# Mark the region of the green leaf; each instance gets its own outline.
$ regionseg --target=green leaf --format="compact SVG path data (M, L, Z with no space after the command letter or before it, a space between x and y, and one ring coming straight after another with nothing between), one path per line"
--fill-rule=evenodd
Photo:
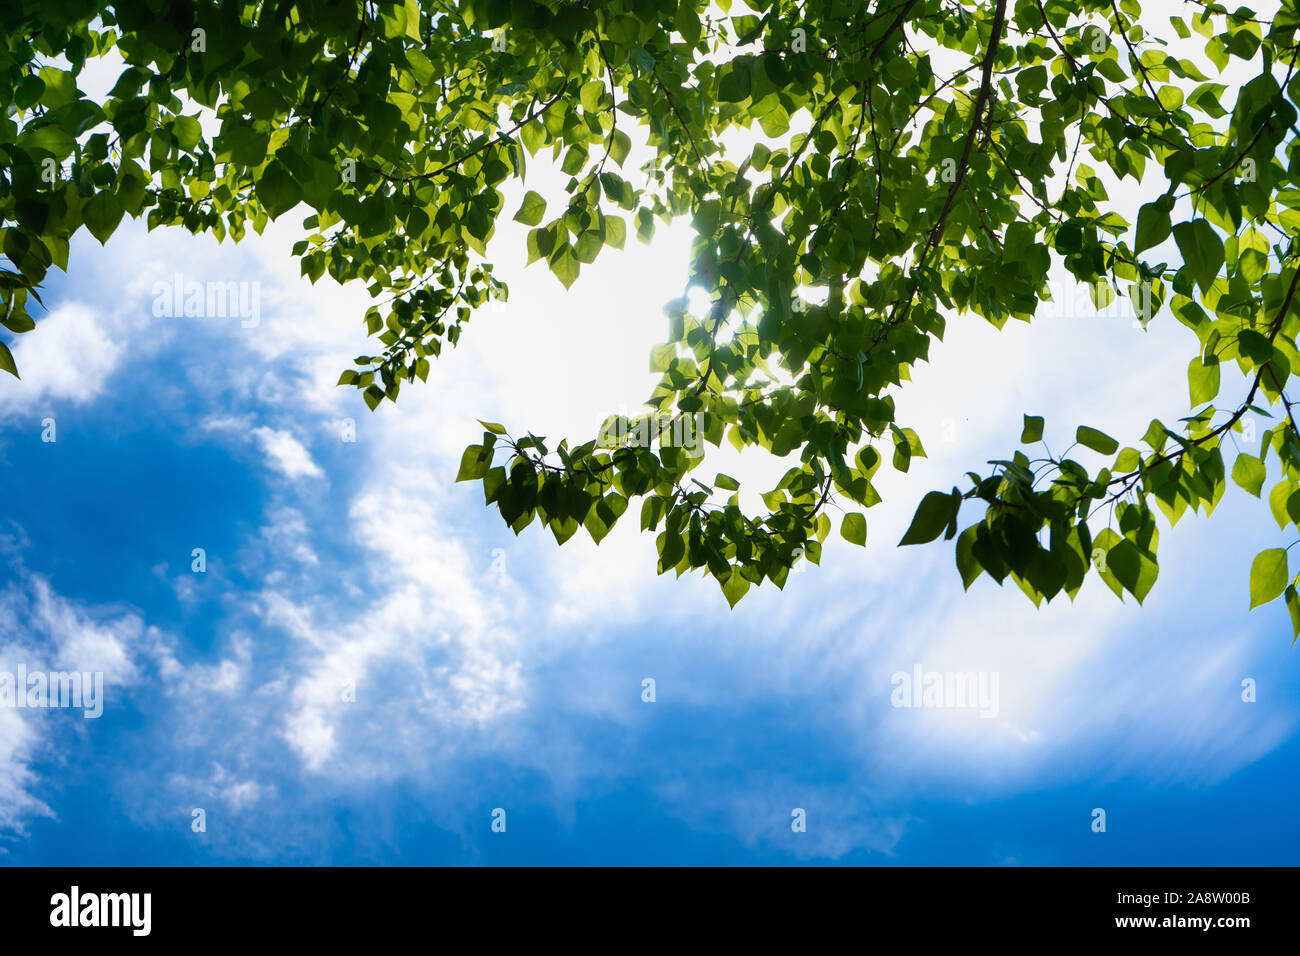
M760 125L765 135L771 138L778 138L785 135L790 129L790 116L779 104L771 111L763 115L759 119Z
M621 130L615 130L611 135L610 157L621 167L630 152L631 146L631 141L629 136Z
M719 84L717 90L717 97L720 102L736 103L741 102L749 98L751 87L751 76L747 60L734 60L720 74Z
M607 89L601 80L591 80L581 86L579 93L579 99L583 109L589 112L597 111L602 96Z
M1042 438L1044 426L1044 418L1041 416L1031 416L1026 414L1023 417L1024 422L1021 439L1021 444L1031 444L1040 441Z
M61 126L50 124L24 133L19 139L19 143L26 149L40 149L53 155L55 159L61 161L73 153L76 143L75 138Z
M123 216L124 210L116 195L107 191L99 191L82 207L82 216L87 229L103 245L116 229Z
M534 120L524 125L520 132L523 143L529 155L535 155L546 141L547 135L546 127L540 122Z
M580 266L570 247L566 244L562 247L548 259L550 270L564 286L566 290L570 288L576 280L579 274Z
M674 22L677 30L687 42L693 44L699 40L702 32L703 25L693 4L679 3L677 7Z
M576 145L569 148L561 165L561 171L571 175L575 175L582 170L587 161L589 153L586 145Z
M576 518L571 515L553 518L549 524L558 545L563 545L578 529L580 525Z
M1288 573L1287 552L1280 547L1261 551L1253 561L1250 573L1250 609L1272 601L1282 594L1287 584Z
M1145 250L1156 246L1165 241L1171 233L1170 211L1172 207L1172 200L1164 195L1154 202L1143 205L1138 212L1134 253L1139 254Z
M529 231L527 239L527 248L528 256L526 264L530 264L538 259L549 256L554 246L554 239L552 231L544 226Z
M677 357L676 345L672 343L663 343L652 348L650 356L650 371L656 373L663 373L668 370L673 359Z
M1293 628L1293 645L1300 636L1300 597L1294 584L1287 586L1285 593L1285 601Z
M722 587L724 595L728 601L729 605L732 609L750 588L751 582L742 575L740 567L733 567L730 575Z
M581 263L590 264L594 262L604 245L599 233L594 230L588 230L580 235L572 248L574 257Z
M19 334L31 331L35 328L35 323L22 307L13 309L6 315L0 315L0 325L12 332Z
M1208 290L1225 263L1224 246L1218 235L1206 219L1198 218L1190 222L1182 222L1173 227L1174 238L1184 259L1185 267L1203 293Z
M48 109L53 110L68 105L76 100L79 92L76 87L74 75L70 72L62 70L49 66L40 67L39 75L45 86L41 99L43 105Z
M1159 568L1154 561L1131 541L1126 538L1121 540L1106 552L1106 568L1124 588L1134 595L1140 605L1154 585Z
M1157 99L1161 106L1167 111L1171 112L1180 109L1184 102L1184 94L1182 90L1175 86L1169 85L1161 87L1157 92Z
M1086 426L1078 426L1076 433L1076 440L1081 444L1104 455L1114 454L1118 449L1119 443L1114 439L1099 430Z
M529 226L536 226L543 218L547 204L545 199L535 191L529 190L525 195L522 203L513 220Z
M626 224L619 216L609 216L605 218L606 236L606 242L609 246L619 249L625 248L626 234Z
M626 46L633 46L639 41L641 27L640 23L636 18L625 15L617 15L607 23L606 32L610 39L619 44Z
M202 137L201 126L196 116L177 116L172 125L172 133L176 136L178 145L184 150L193 150L198 144Z
M1190 362L1188 370L1190 401L1194 408L1211 401L1217 396L1220 386L1220 364L1217 357L1211 356L1212 361L1206 363L1198 356Z
M464 450L456 479L457 482L482 479L486 476L491 467L493 449L487 448L480 444L469 446Z
M972 525L958 536L955 551L955 561L963 583L963 589L968 590L984 569L978 558L974 555L974 546L979 534L980 525Z
M844 515L841 525L840 532L844 539L854 544L865 547L867 534L867 528L865 518L862 514L855 512L849 512Z
M1153 419L1149 424L1147 431L1144 434L1143 439L1156 453L1160 453L1163 449L1168 437L1168 432L1159 421Z
M920 504L906 533L899 542L900 546L925 543L936 539L956 517L961 503L961 495L930 492L925 495Z
M12 375L16 378L20 378L14 359L8 347L2 342L0 342L0 369Z
M1266 477L1266 466L1252 453L1242 453L1237 456L1232 472L1232 477L1235 482L1254 496L1259 497Z
M1276 484L1270 494L1269 502L1271 511L1280 528L1284 529L1289 525L1297 525L1300 521L1300 490L1292 479L1284 479Z
M295 206L302 198L302 188L285 166L277 159L268 164L256 186L257 195L271 219L275 219Z

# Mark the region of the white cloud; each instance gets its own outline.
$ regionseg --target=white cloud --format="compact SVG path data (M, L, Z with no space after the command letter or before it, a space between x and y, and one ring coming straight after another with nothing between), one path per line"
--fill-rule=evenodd
M103 674L103 713L125 705L124 690L142 682L142 666L148 661L161 676L170 673L174 664L168 639L154 628L147 627L137 615L119 608L91 608L58 595L45 577L28 573L14 556L0 552L0 568L16 572L0 594L0 671L12 674L22 665L28 673L77 671ZM23 830L24 821L34 815L54 815L38 794L42 783L33 763L36 754L55 750L51 736L70 733L67 724L50 721L44 711L31 712L6 707L0 708L0 833ZM78 711L71 712L77 720L84 719Z
M342 621L335 611L317 615L304 604L274 592L261 595L271 619L287 627L300 643L285 737L311 770L331 765L340 772L389 777L425 760L430 748L426 738L444 731L453 738L487 727L522 708L525 691L515 642L505 606L481 586L472 561L441 519L437 486L417 472L394 468L356 498L349 514L356 540L372 555L367 577L379 586ZM355 703L346 699L354 690Z
M22 381L8 379L0 389L0 418L22 413L57 399L83 404L99 395L110 377L120 365L126 346L114 333L104 315L76 302L70 302L59 306L37 322L35 329L16 337L11 347Z
M906 831L907 814L887 811L867 800L846 800L843 792L823 785L811 785L783 776L762 779L751 773L740 787L717 779L711 787L701 787L699 780L671 782L660 787L659 795L671 803L686 821L699 828L730 831L744 846L786 852L801 860L821 859L838 860L851 852L863 850L891 854Z
M192 801L200 801L207 803L214 801L235 812L246 810L275 795L275 789L251 779L242 779L219 762L214 761L207 777L190 777L183 774L174 774L170 782L174 790L186 793Z
M288 431L278 430L260 425L251 432L259 442L271 466L290 479L323 476L323 472L314 461L306 448Z
M36 729L15 710L0 707L0 836L14 834L20 837L24 834L27 821L33 817L54 817L53 811L35 794L39 789L39 780L31 765L39 740ZM5 854L0 846L0 858Z
M319 559L311 545L311 531L302 512L296 508L284 506L273 509L268 518L268 523L262 528L261 538L268 548L278 556L290 556L303 565L313 567L319 565Z
M324 473L314 460L306 447L289 430L253 425L251 417L226 414L207 416L201 426L208 431L242 433L249 435L254 439L265 457L266 464L273 470L292 480L311 477L323 477Z

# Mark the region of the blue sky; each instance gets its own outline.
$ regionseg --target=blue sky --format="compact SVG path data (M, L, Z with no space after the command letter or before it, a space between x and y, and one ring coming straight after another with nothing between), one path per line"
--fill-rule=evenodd
M15 348L25 378L0 392L0 460L13 501L0 528L0 668L103 670L105 714L0 709L0 853L6 863L571 863L1160 864L1294 863L1299 842L1288 808L1296 782L1298 661L1280 605L1247 613L1245 570L1254 551L1282 539L1264 508L1233 487L1211 522L1193 517L1162 533L1162 575L1145 608L1120 603L1093 577L1077 600L1035 610L1021 594L981 581L963 596L949 546L894 548L919 495L1014 447L1024 409L1047 415L1049 442L1082 421L1126 437L1141 434L1150 408L1179 410L1184 330L1160 319L1145 334L1123 319L1046 310L1041 322L996 333L975 319L958 320L898 405L930 450L907 481L886 478L886 503L871 510L866 551L832 540L822 566L793 576L785 592L753 591L733 613L710 581L654 577L652 542L622 527L598 549L579 538L563 549L533 527L517 539L483 508L477 487L452 483L458 451L476 436L475 416L575 436L648 388L645 358L683 271L684 235L613 256L566 297L549 275L505 261L511 303L477 318L424 385L373 415L334 379L364 344L364 292L294 279L290 220L237 247L129 226L107 246L75 246L73 275L50 283L47 316ZM154 318L150 289L179 269L198 280L261 282L262 320ZM998 673L999 713L891 707L892 674L925 670ZM762 478L774 464L748 458L718 466ZM1257 680L1257 702L1241 701L1242 679ZM1107 832L1090 830L1095 807L1107 810ZM807 832L791 831L792 809L806 810ZM207 571L190 570L194 547L205 548ZM493 809L506 810L506 833L491 831ZM191 831L193 809L206 811L206 833ZM656 701L642 701L644 678L656 680ZM54 419L57 441L42 442L43 421ZM345 418L355 420L356 442L342 441Z
M1233 485L1211 521L1193 515L1161 533L1161 575L1144 608L1118 601L1093 575L1077 599L1035 609L1020 592L982 579L963 594L949 544L896 549L919 498L1015 448L1024 412L1046 416L1046 440L1057 451L1086 423L1135 445L1153 416L1171 423L1185 413L1192 334L1164 314L1143 331L1119 310L1098 316L1080 291L1061 286L1033 323L995 331L976 317L956 318L898 399L899 422L917 429L929 453L904 476L883 473L864 551L831 536L821 565L749 594L733 612L712 581L655 577L653 541L626 521L598 548L581 535L562 548L535 526L517 538L483 507L480 488L452 482L462 448L479 437L478 418L554 437L590 438L608 413L633 410L655 384L646 359L667 328L661 305L682 292L689 236L678 228L600 259L568 294L540 267L523 268L523 230L504 223L493 249L511 301L478 314L428 378L372 414L337 375L373 347L364 334L365 289L302 281L288 249L299 236L292 213L239 245L126 223L105 248L83 235L42 293L49 310L13 347L24 380L0 380L0 467L10 504L0 516L0 671L102 671L105 713L0 708L0 861L9 864L1173 864L1295 864L1300 845L1291 805L1299 776L1300 662L1280 603L1247 612L1247 567L1261 548L1290 544L1261 504ZM155 317L153 288L180 273L186 281L257 283L259 319ZM923 671L998 675L997 711L892 706L893 674ZM789 463L726 448L702 468L734 474L754 490L768 489ZM555 190L558 180L534 163L528 188ZM1113 195L1125 210L1146 199L1133 186ZM1225 371L1224 396L1245 394L1245 384ZM1093 809L1106 810L1106 833L1092 832ZM494 809L505 810L506 832L492 832ZM193 549L204 549L206 571L192 571ZM806 831L791 830L793 810L804 810Z

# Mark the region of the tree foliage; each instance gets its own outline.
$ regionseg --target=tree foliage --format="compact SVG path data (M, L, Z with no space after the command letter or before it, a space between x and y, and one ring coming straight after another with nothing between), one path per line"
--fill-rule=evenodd
M955 539L956 565L967 588L981 575L1015 582L1034 602L1076 592L1093 569L1115 593L1143 600L1157 577L1157 511L1172 525L1189 510L1213 512L1227 486L1226 439L1267 405L1282 409L1259 449L1236 456L1231 480L1260 498L1275 463L1268 503L1284 531L1300 522L1300 437L1285 388L1299 366L1296 241L1300 210L1296 0L1274 11L1120 0L754 0L557 0L217 2L146 0L106 8L81 0L21 1L0 12L0 155L2 323L13 334L32 329L29 308L51 266L68 269L68 239L83 227L104 243L126 216L235 238L303 205L311 209L294 252L306 277L365 282L376 301L364 318L382 348L341 375L373 407L419 377L485 301L506 296L488 257L502 215L528 226L527 251L569 288L605 249L684 217L696 230L688 280L709 302L697 312L686 295L668 304L669 336L650 356L660 380L639 420L609 418L594 438L558 442L492 423L463 456L458 478L476 481L515 533L538 520L562 543L583 528L598 542L627 512L658 540L659 572L706 569L732 604L765 579L781 587L796 560L819 561L833 500L849 507L838 533L863 546L877 471L925 455L919 435L896 418L894 397L953 315L973 312L996 326L1035 317L1054 263L1093 288L1099 304L1128 295L1145 322L1161 314L1190 328L1200 343L1188 366L1190 413L1171 427L1158 419L1127 445L1084 423L1074 438L1106 463L1094 471L1064 454L1016 450L950 490L925 493L902 544ZM742 510L738 481L699 471L708 445L759 446L792 463L757 515ZM1300 600L1284 547L1261 552L1248 575L1251 607L1283 596L1300 634ZM569 177L561 195L527 191L518 209L506 209L501 187L544 153ZM77 87L85 62L114 52L127 64L108 96L94 102ZM1120 208L1106 188L1130 177L1147 191L1140 209ZM1220 365L1236 361L1249 390L1220 400ZM1025 415L1022 445L1043 448L1044 420ZM1216 80L1235 60L1254 77L1237 87ZM649 141L651 159L629 169L633 138ZM17 375L9 349L0 342L0 366ZM727 150L739 130L752 148Z

